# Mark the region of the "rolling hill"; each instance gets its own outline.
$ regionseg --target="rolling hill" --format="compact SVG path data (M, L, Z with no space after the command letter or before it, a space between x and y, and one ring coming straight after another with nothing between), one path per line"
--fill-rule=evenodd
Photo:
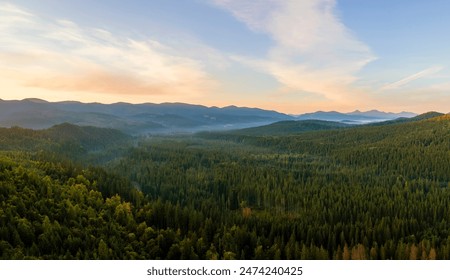
M289 135L293 135L310 131L315 131L335 129L347 127L352 126L344 123L327 121L315 120L302 120L300 121L282 121L263 126L249 128L233 131L234 134L242 135L259 136L268 136Z
M67 123L63 123L43 130L34 130L26 128L17 127L7 128L0 128L0 151L42 152L44 154L55 154L59 157L65 157L70 160L82 160L87 161L90 155L90 160L95 159L95 161L101 160L102 154L109 154L108 159L116 156L132 142L132 137L116 129L92 127L93 126L79 126Z

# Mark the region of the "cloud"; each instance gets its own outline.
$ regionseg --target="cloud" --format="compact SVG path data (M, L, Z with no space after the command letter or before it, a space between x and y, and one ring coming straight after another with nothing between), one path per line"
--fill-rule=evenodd
M119 73L109 72L102 70L97 71L91 70L87 72L74 75L70 74L60 74L53 76L47 73L43 75L38 74L31 78L26 79L23 84L28 87L34 87L48 89L63 92L71 91L90 92L110 94L111 93L122 95L140 95L145 96L158 95L169 96L177 94L191 96L195 96L199 93L192 89L203 85L186 84L177 82L169 82L147 83L135 76L130 75L126 75L122 72Z
M440 66L433 66L416 73L402 79L398 81L384 85L381 89L382 90L389 90L398 89L412 82L437 73L441 71L444 68Z
M247 24L250 29L256 32L266 32L266 26L265 22L269 20L274 9L278 9L281 5L281 1L271 0L256 1L248 0L212 0L216 5L225 9L232 13L234 17L243 22Z
M32 18L33 16L32 14L19 8L14 5L7 3L1 3L0 6L0 11L3 15L7 15L9 23L10 22L30 22L28 19Z
M248 26L250 30L267 34L275 42L264 59L244 57L238 57L239 61L253 68L271 75L277 79L282 85L295 91L315 93L323 96L330 100L341 101L347 99L350 94L360 92L351 86L358 79L356 73L375 58L369 47L355 37L352 33L342 22L336 14L336 0L288 0L284 1L266 0L259 1L245 0L214 0L216 5L230 12L234 17Z
M140 40L117 35L103 29L83 27L74 22L65 19L53 20L45 19L31 13L13 5L2 3L0 9L0 72L26 87L39 88L61 91L80 91L113 95L143 95L153 96L157 95L174 96L202 96L216 88L216 82L205 70L205 65L201 60L187 56L180 50L152 39Z

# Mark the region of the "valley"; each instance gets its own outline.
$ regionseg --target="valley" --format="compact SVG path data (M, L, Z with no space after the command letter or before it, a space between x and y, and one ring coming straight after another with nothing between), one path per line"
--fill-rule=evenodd
M170 135L165 134L133 136L116 129L62 123L42 130L14 127L0 129L0 217L0 255L2 259L375 259L450 259L450 119L447 114L429 113L410 118L357 126L338 122L310 120L301 121L285 120L265 126L237 130L215 131Z

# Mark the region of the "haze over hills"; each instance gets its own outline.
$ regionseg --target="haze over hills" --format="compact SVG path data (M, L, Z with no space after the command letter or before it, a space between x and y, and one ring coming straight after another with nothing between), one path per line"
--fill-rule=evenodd
M265 136L273 137L286 136L293 136L309 132L332 130L336 130L344 128L356 128L361 127L361 128L378 126L383 127L391 125L396 125L412 123L433 119L442 118L446 118L450 115L436 112L429 112L410 118L402 117L386 121L374 122L363 124L317 120L313 119L309 120L297 120L281 121L266 125L235 130L228 131L217 133L217 135L246 136L254 137ZM207 135L209 134L204 134L200 133L200 135Z
M396 119L397 118L410 118L416 116L417 114L409 112L404 112L396 113L388 112L388 113L375 110L371 110L366 112L362 112L357 110L349 113L342 113L334 111L325 112L321 111L316 112L312 113L308 113L297 116L298 119L303 120L313 119L338 122L360 124L378 122Z
M139 104L117 103L113 104L85 103L69 101L63 102L49 102L37 99L26 99L19 101L0 101L0 125L5 127L16 126L37 129L43 129L65 122L83 126L94 126L118 129L130 134L164 133L177 132L194 132L200 130L217 130L229 128L239 128L260 125L293 118L293 117L273 111L264 110L253 108L240 108L232 106L222 108L176 103L150 104L152 103Z
M361 124L395 119L401 117L415 117L414 113L403 112L398 114L376 111L343 113L335 112L317 112L294 116L264 109L230 106L221 108L217 107L210 107L180 103L168 103L156 104L148 103L140 104L118 103L111 104L91 103L83 103L74 101L52 102L34 98L30 99L6 101L0 99L0 126L6 127L17 126L35 129L45 129L64 122L84 126L93 126L117 129L132 135L171 133L188 133L200 131L240 129L265 125L281 121L306 120L318 120L339 122L353 124Z
M291 120L289 121L282 121L262 126L247 128L234 131L232 133L237 135L258 136L274 136L289 135L293 135L310 131L328 130L349 127L353 126L345 123L317 120L297 120L293 121Z

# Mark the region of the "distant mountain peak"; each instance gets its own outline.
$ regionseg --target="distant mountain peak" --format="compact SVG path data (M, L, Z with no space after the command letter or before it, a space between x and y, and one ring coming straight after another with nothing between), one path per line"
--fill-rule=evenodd
M230 105L222 108L226 108L233 109L239 108L238 107L234 105Z
M26 101L35 103L39 103L43 104L50 103L47 101L42 99L36 98L25 98L27 99L23 99L22 101Z

